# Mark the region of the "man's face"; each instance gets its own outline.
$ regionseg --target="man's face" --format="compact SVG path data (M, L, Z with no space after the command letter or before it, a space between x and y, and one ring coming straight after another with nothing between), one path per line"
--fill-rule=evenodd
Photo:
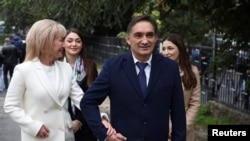
M150 56L154 49L156 43L157 37L157 36L151 23L146 21L141 21L137 23L131 28L131 32L126 36L126 40L129 45L130 45L131 49L132 52L137 59L143 62L149 59Z

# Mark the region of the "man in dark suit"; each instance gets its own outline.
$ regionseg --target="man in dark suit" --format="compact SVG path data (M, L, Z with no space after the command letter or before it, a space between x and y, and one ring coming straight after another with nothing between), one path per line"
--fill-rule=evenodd
M80 105L84 116L88 124L94 133L100 140L115 141L127 140L132 141L167 141L168 137L169 123L169 114L171 111L171 117L173 130L171 135L173 141L186 141L186 123L183 94L178 66L176 62L162 56L156 52L154 50L157 39L157 26L155 20L149 16L137 16L128 24L126 40L130 47L130 51L120 56L110 59L105 63L101 72L92 85L85 94ZM116 129L117 133L107 136L105 127L102 125L98 106L104 101L107 96L110 100L110 116L112 126ZM141 87L139 77L140 71L137 62L144 63L148 63L144 69L146 78L145 81L146 88L145 93Z

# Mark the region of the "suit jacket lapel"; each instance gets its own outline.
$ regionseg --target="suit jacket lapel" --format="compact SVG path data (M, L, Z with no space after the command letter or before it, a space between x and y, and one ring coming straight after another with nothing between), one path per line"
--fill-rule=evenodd
M63 72L59 70L63 69L61 68L60 67L60 66L56 60L55 62L55 69L56 75L55 73L56 77L56 87L55 85L56 94L58 94L59 99L60 103L65 103L67 99L66 97L65 99L65 96L63 92L64 84L66 84L62 81L66 80L62 78L66 75L61 73Z
M52 98L58 105L62 106L61 102L59 100L56 89L53 86L48 78L48 77L45 73L44 68L43 70L41 62L37 59L34 64L36 72L37 72L38 79L40 80L41 84Z
M122 65L123 69L125 72L130 82L130 83L135 89L139 96L139 97L143 98L144 97L141 93L139 81L137 78L137 74L136 73L134 61L132 55L132 53L130 52L124 55L124 56Z
M147 94L146 97L149 97L151 94L152 89L155 87L156 82L159 78L161 75L159 74L163 73L162 71L162 67L161 60L162 60L160 56L158 55L160 54L154 53L153 53L151 65L151 69L149 81L147 90Z

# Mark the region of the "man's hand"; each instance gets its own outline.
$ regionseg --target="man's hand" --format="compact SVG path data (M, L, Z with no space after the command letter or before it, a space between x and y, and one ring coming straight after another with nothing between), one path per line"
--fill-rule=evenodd
M47 138L49 136L49 132L50 132L48 128L49 127L47 127L44 125L43 124L39 131L36 137L41 138Z

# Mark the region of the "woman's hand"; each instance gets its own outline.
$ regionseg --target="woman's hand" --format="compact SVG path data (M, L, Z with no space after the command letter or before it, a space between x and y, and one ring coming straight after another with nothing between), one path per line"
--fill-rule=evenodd
M168 140L171 140L172 136L171 137L172 133L170 131L168 135Z
M127 139L127 138L123 136L123 135L119 133L115 133L115 134L110 135L112 136L108 136L106 140L109 141L126 141Z
M36 137L41 138L47 138L49 136L49 132L50 132L48 128L49 127L47 127L44 125L43 124L39 131L37 135L36 136Z
M111 135L116 133L116 131L106 119L102 119L102 124L108 129L107 132L107 136L111 136Z
M73 120L72 123L72 128L74 133L75 133L80 129L82 125L80 121L78 120Z

